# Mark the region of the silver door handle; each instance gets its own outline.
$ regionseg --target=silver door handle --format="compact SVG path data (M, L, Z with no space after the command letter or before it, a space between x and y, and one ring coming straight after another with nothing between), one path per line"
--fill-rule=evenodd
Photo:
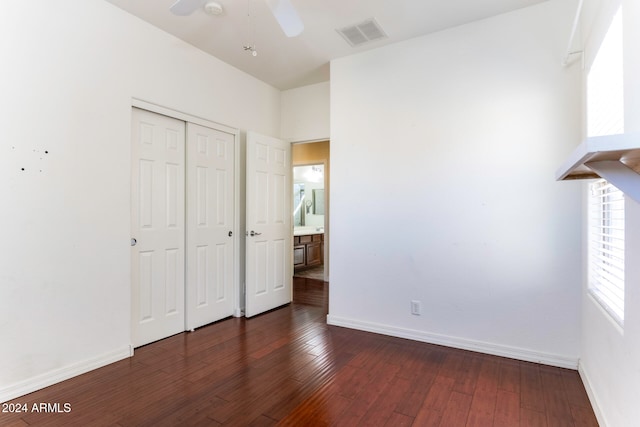
M263 233L259 233L252 230L250 233L250 236L257 236L262 234Z
M130 244L133 248L134 245L135 247L137 243L137 239L133 238L131 238L131 240Z

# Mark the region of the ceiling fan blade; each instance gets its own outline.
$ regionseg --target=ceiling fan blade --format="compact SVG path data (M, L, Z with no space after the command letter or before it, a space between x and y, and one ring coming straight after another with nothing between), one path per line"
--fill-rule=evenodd
M270 9L283 31L287 37L295 37L302 33L304 29L304 25L302 21L290 1L291 0L265 0Z
M203 0L177 0L170 8L170 10L173 14L181 16L185 16L189 15L202 5Z

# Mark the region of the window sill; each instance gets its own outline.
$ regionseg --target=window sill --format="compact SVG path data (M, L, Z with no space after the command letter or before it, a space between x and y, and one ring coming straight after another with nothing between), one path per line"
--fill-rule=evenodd
M604 178L640 204L640 133L624 133L626 134L611 135L588 138L577 147L556 173L556 180L566 180Z
M606 303L600 298L597 292L590 288L588 290L588 295L595 306L600 310L604 318L606 318L618 331L622 335L624 335L624 321L615 311L608 307Z

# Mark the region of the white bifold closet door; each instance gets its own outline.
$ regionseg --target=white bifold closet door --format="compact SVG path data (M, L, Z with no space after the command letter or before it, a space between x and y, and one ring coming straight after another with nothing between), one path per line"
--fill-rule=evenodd
M235 135L140 109L133 108L132 119L132 338L134 348L232 315L234 308L233 292L234 274L234 193Z

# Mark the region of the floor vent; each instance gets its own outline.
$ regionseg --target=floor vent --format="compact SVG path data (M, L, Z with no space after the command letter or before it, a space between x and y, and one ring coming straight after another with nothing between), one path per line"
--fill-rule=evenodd
M343 28L337 30L352 47L360 46L360 45L388 37L379 25L375 19L371 18L361 23Z

